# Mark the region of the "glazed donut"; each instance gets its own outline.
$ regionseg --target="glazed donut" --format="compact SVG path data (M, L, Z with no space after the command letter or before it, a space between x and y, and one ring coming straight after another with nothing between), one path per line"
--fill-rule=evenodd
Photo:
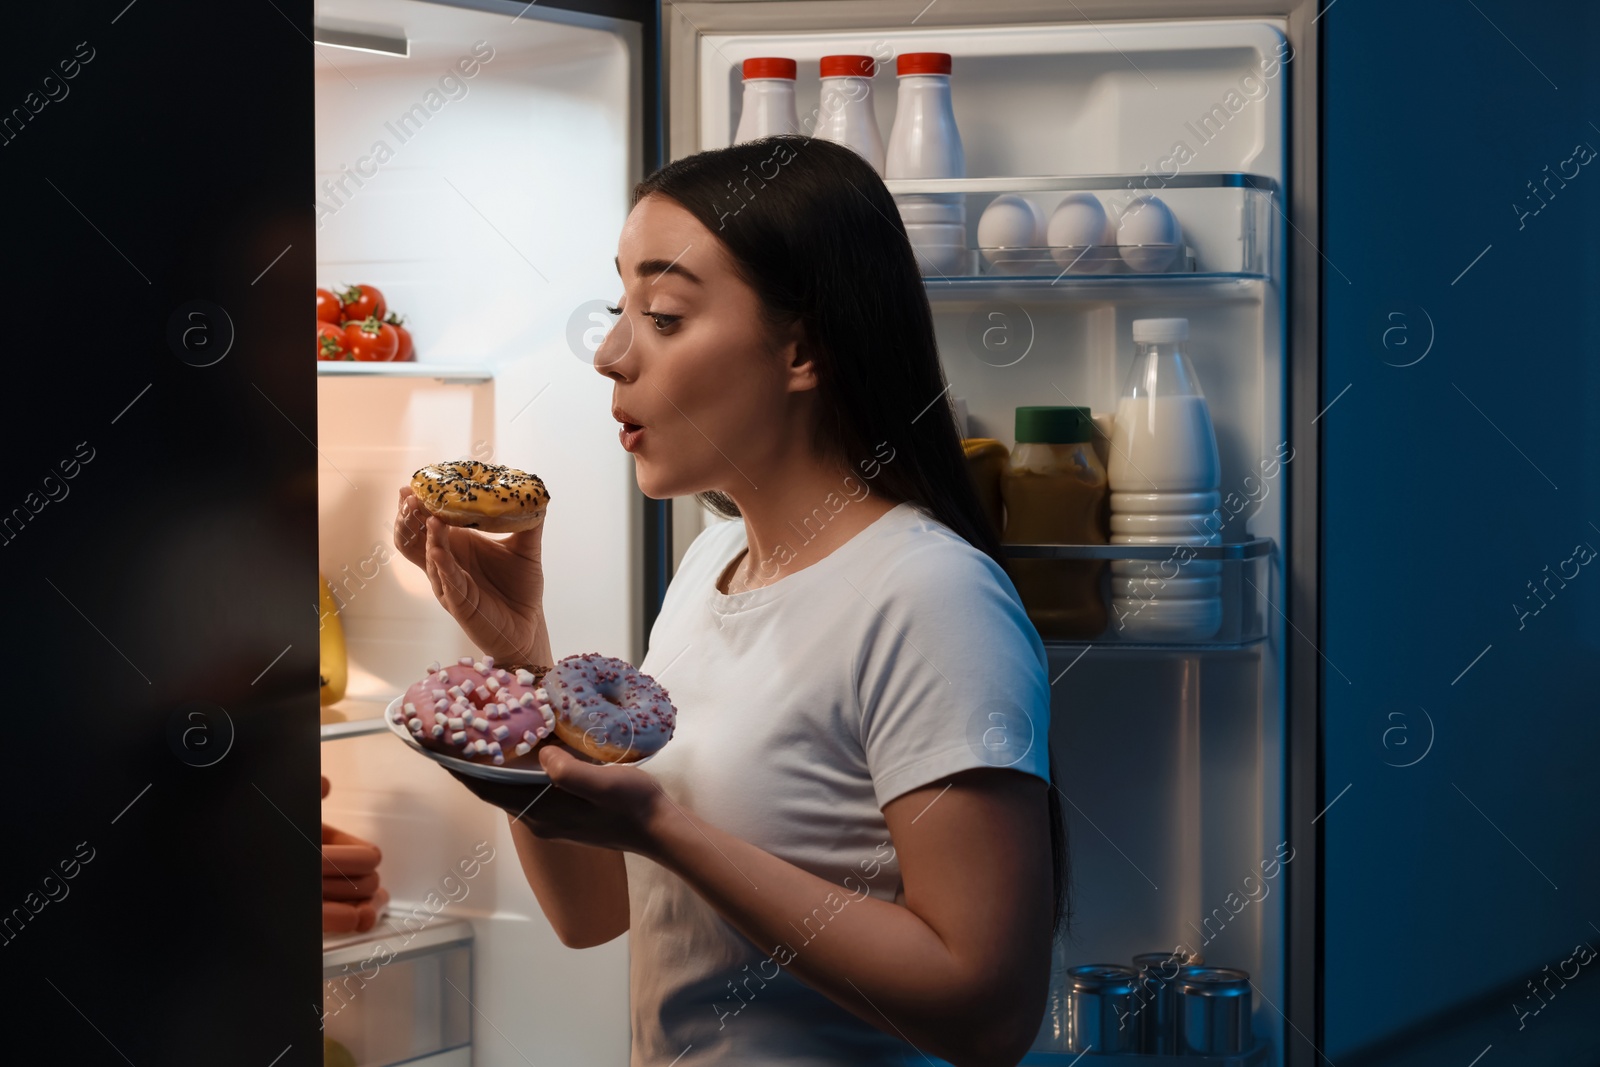
M410 486L426 510L451 525L471 527L494 533L526 531L535 528L542 522L550 496L540 478L519 470L471 460L459 460L426 466L415 472Z
M564 744L605 762L633 762L655 753L671 738L675 724L675 710L667 693L654 679L621 660L590 653L563 658L543 677L543 687L554 715L554 733Z
M482 763L500 764L528 755L553 731L553 713L540 698L539 682L550 668L506 670L494 667L492 656L476 661L467 656L442 669L437 661L430 665L427 676L410 687L393 714L394 722L403 723L418 743L431 750Z

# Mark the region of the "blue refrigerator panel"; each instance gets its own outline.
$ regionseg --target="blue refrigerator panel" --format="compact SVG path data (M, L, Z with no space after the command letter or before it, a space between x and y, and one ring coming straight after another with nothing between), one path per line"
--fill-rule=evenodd
M1600 22L1593 4L1515 5L1504 0L1378 5L1353 0L1325 9L1323 37L1323 543L1324 961L1322 1052L1338 1063L1594 1063L1600 978L1583 978L1580 945L1599 946L1600 814L1592 779L1600 743L1594 665L1600 646L1600 252L1600 80L1594 60Z

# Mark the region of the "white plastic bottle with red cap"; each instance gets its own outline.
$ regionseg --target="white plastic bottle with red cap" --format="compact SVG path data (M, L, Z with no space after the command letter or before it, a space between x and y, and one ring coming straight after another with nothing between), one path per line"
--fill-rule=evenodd
M821 91L820 116L812 136L847 146L867 160L881 177L884 173L885 153L873 108L871 80L875 74L876 65L872 57L857 55L831 55L820 58Z
M778 57L757 57L744 60L742 66L743 88L742 110L733 143L755 140L770 135L800 133L795 100L796 63L793 59Z
M950 81L951 57L948 53L914 52L897 56L898 104L885 159L884 178L965 178L964 151L953 113ZM903 194L895 196L923 274L968 273L971 268L966 229L965 200L963 194Z

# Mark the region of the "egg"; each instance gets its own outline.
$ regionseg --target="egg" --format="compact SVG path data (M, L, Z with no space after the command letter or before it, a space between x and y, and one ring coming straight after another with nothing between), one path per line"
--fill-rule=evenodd
M1044 219L1037 206L1030 199L1014 194L1002 194L989 203L980 217L977 229L978 244L985 261L995 266L1005 268L1024 267L1027 262L1036 258L1040 253L1023 250L1037 249L1043 242Z
M1061 268L1084 273L1096 273L1108 268L1112 261L1108 256L1108 249L1115 244L1115 231L1100 200L1091 192L1068 193L1051 213L1046 236L1054 262Z
M1177 218L1164 202L1152 195L1141 194L1132 198L1121 215L1117 230L1117 242L1121 258L1132 271L1143 273L1163 272L1171 267L1181 249L1181 230Z

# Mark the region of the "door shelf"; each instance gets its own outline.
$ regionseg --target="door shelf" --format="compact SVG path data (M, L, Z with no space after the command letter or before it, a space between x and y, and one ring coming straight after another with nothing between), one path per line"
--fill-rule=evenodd
M1184 274L1087 276L1055 273L1032 276L991 275L987 276L955 275L924 277L924 287L929 300L943 302L1008 300L1017 303L1041 300L1097 302L1161 301L1168 304L1188 301L1208 303L1260 301L1267 278L1258 274L1213 272Z
M1003 544L1006 567L1025 602L1056 580L1082 585L1085 568L1098 568L1098 593L1107 610L1107 624L1101 633L1064 639L1045 637L1047 648L1059 652L1090 647L1159 654L1244 650L1267 639L1274 607L1271 597L1277 552L1272 538L1259 537L1248 541L1211 546L1168 544L1128 545Z
M387 378L432 378L443 382L474 384L492 381L496 373L492 366L409 362L361 362L341 360L318 360L316 366L318 377Z
M1080 1053L1029 1051L1020 1062L1019 1067L1068 1067L1076 1062L1085 1065L1116 1065L1120 1067L1258 1067L1269 1059L1270 1045L1258 1042L1250 1051L1241 1053L1224 1055L1184 1055L1149 1053L1119 1053L1103 1054L1091 1052Z
M1198 277L1211 285L1274 277L1278 250L1279 188L1273 179L1244 173L1149 174L1128 174L962 179L894 179L885 183L899 206L931 296L1004 283L1030 290L1048 290L1101 300L1146 294L1159 299L1172 284ZM1001 223L979 240L980 220L993 201L1003 194L1030 202L1040 222L1036 232L1019 211L1015 231ZM1076 203L1054 234L1050 225L1058 208ZM931 234L959 234L952 240Z

